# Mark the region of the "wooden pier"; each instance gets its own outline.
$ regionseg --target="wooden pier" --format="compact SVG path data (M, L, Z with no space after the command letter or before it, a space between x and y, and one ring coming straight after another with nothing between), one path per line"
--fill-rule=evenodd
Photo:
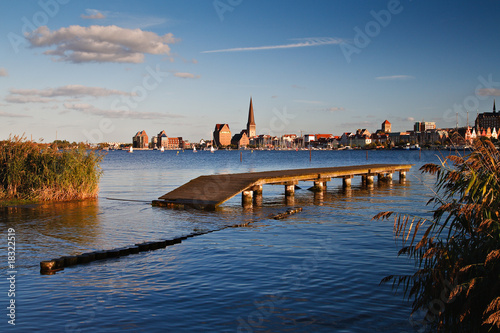
M213 210L219 205L242 192L242 206L251 206L254 202L258 204L262 199L262 186L268 184L285 186L285 197L294 197L295 186L300 181L311 181L315 183L313 189L320 191L325 190L327 182L334 178L343 178L343 187L350 187L352 177L361 175L363 183L368 185L373 184L375 175L380 180L392 180L392 173L399 172L399 182L406 180L406 172L410 170L413 164L371 164L367 165L301 169L270 171L200 176L164 195L153 201L153 205L174 208L186 206L208 210Z

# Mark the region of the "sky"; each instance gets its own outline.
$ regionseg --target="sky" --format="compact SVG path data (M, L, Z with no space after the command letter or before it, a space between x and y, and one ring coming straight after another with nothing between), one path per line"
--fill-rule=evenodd
M474 123L477 112L491 112L494 98L500 96L500 0L456 1L392 0L388 1L334 0L299 1L291 0L201 0L125 1L25 0L21 1L0 1L0 140L13 135L23 135L37 141L51 142L56 140L99 142L130 142L137 131L145 130L150 137L164 130L170 136L197 142L201 139L210 139L216 123L228 123L232 132L236 134L246 127L250 97L253 101L257 133L274 135L330 133L336 135L362 128L375 132L386 118L392 123L392 131L411 130L415 121L433 121L440 128L463 126Z

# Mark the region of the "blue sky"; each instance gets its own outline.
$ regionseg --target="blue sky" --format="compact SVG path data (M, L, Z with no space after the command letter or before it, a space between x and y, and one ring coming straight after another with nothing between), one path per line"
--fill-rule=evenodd
M374 132L386 118L393 124L393 131L411 130L415 121L435 121L438 127L455 127L457 111L460 125L465 126L467 111L472 124L477 112L491 111L494 97L500 96L500 30L499 26L500 0L462 1L364 1L358 0L276 1L262 0L104 1L41 0L37 1L1 1L0 96L0 140L17 133L51 142L55 138L73 141L107 141L130 142L136 131L145 130L150 136L165 130L169 136L181 136L191 141L210 139L215 123L228 123L235 134L246 126L249 99L253 99L258 134L313 133L331 133L336 135L362 127Z

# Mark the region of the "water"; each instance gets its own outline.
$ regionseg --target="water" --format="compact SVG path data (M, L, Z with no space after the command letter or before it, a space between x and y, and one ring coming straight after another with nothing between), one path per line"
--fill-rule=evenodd
M99 200L12 208L0 210L1 243L2 253L7 253L7 230L14 227L16 236L16 331L91 332L143 331L290 332L414 332L410 319L410 304L404 301L401 293L394 294L390 285L378 285L381 279L390 274L412 273L413 263L397 255L398 245L393 241L392 221L371 221L372 216L381 211L390 210L428 216L430 207L426 207L434 180L432 176L419 174L418 168L425 163L439 161L435 151L413 151L370 151L366 160L366 151L312 151L312 162L307 151L244 151L242 164L239 151L183 152L136 151L132 154L115 151L109 152L102 163L103 173ZM340 180L331 180L323 199L306 190L312 183L300 183L295 196L295 206L303 207L303 211L284 220L269 219L270 215L286 211L283 186L264 186L263 207L243 210L240 195L224 203L219 211L175 210L151 207L150 201L202 174L208 174L365 164L367 163L415 163L408 175L408 182L400 184L396 173L392 183L365 189L355 177L352 189L343 191ZM140 242L185 235L195 231L218 231L187 239L180 244L154 251L67 268L54 275L39 275L39 261L101 249L110 249ZM8 283L2 283L1 309L8 306ZM7 277L7 264L5 259L1 261L2 277ZM0 327L9 326L5 309ZM106 198L142 200L146 202L110 200ZM247 227L224 228L250 222Z

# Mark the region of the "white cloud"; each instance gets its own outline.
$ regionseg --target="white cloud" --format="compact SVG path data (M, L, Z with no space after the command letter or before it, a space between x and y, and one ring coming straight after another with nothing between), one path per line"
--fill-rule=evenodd
M326 110L326 111L333 112L339 111L343 111L346 109L342 107L331 107L327 109Z
M26 36L32 47L56 47L43 53L55 56L57 61L66 61L74 63L93 62L143 63L144 59L144 53L170 55L170 44L177 42L171 33L160 36L155 33L141 30L142 29L127 29L112 25L110 26L100 26L96 25L88 27L84 27L76 25L52 31L46 26L42 26Z
M253 51L271 50L278 49L284 49L306 47L338 44L342 43L342 39L327 37L322 38L311 38L295 39L301 42L296 43L276 45L268 46L248 47L244 47L225 49L205 51L201 53L211 53L230 52Z
M5 96L5 101L11 103L45 103L54 102L58 100L51 98L46 98L38 96L20 95L10 95L6 97Z
M58 97L62 96L73 97L80 97L84 96L101 97L115 95L120 95L131 96L134 94L122 91L98 87L91 87L80 85L67 85L60 87L56 88L38 89L10 89L11 95L33 96L48 97Z
M187 79L188 78L192 78L196 79L201 77L199 75L195 75L190 73L176 72L178 73L174 73L174 76L181 78Z
M65 103L64 102L63 106L67 109L81 112L85 114L93 115L98 116L103 116L108 118L137 119L150 119L173 118L182 118L185 116L178 115L174 115L165 113L151 112L144 112L125 110L105 110L97 108L92 105L84 103L75 104Z
M415 118L413 117L408 117L403 120L409 121L412 122L416 121L415 120Z
M18 118L32 117L31 116L25 115L23 115L11 113L0 111L0 117Z
M81 16L82 19L103 19L107 17L97 10L93 9L86 9L87 15L83 14Z
M5 77L9 75L6 69L2 67L1 69L0 67L0 77Z
M404 80L415 79L415 77L414 76L406 75L394 75L390 76L382 76L374 78L377 80Z
M477 94L481 96L500 96L500 89L488 88L483 88L485 89L481 89L477 90Z

